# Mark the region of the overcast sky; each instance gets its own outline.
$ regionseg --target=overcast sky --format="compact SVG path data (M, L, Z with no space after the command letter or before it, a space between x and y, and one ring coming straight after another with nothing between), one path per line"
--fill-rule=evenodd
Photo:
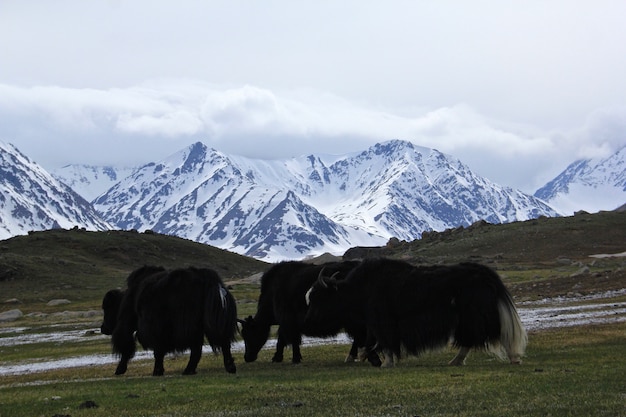
M252 157L282 158L314 153L336 154L363 150L375 143L391 139L403 139L453 155L494 182L532 192L578 158L607 156L626 144L626 1L527 0L517 1L406 0L364 1L144 0L1 0L0 5L0 140L14 145L48 170L72 163L133 165L161 159L198 140L224 152Z

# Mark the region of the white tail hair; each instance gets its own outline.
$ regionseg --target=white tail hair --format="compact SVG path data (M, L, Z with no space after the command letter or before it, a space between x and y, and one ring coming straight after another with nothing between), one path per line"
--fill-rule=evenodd
M503 348L509 360L512 364L521 364L521 359L525 352L528 340L526 331L524 328L518 313L510 297L505 297L507 298L498 300L498 309L499 313L501 330L500 339L500 348Z

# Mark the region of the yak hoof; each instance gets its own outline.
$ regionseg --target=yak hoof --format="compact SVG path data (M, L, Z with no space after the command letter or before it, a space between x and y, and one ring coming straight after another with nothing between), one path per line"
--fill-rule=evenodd
M283 356L274 355L272 359L272 363L279 363L283 362Z
M372 366L377 367L381 367L382 363L379 356L377 354L373 353L368 356L368 360Z
M127 368L126 366L121 366L121 365L116 368L115 375L122 375L126 372Z
M225 365L225 369L228 373L235 374L236 372L236 366L234 362L234 361L231 362Z
M192 370L186 369L183 371L183 375L195 375L197 373L195 369Z

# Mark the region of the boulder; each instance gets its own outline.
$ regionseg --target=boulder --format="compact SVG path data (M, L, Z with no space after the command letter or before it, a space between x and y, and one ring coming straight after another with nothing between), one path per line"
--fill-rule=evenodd
M22 311L18 309L14 309L4 312L0 313L0 322L5 322L14 321L22 317L23 315Z
M56 306L69 304L71 303L69 300L65 299L52 299L54 300L50 300L47 304L47 306Z

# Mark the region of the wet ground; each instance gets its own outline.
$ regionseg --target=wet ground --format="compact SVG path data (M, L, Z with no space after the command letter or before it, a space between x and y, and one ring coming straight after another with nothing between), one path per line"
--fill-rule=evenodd
M626 293L625 289L567 297L555 297L518 303L518 312L525 327L530 333L547 329L562 327L622 322L626 321L626 301L622 301ZM79 330L53 331L46 333L29 333L29 327L8 327L0 330L0 349L4 346L16 346L44 342L67 343L80 341L89 333L91 338L102 338L108 340L109 336L101 335L98 329L88 330ZM81 367L116 363L116 358L109 353L98 354L52 360L43 360L15 363L0 363L0 375L17 375L64 368ZM332 339L304 338L303 343L306 346L325 344L347 344L351 342L345 334ZM151 352L138 351L135 359L151 359ZM244 352L243 342L238 342L233 345L233 352ZM275 347L275 340L270 340L264 348L271 349ZM208 345L205 349L206 353L210 352Z

